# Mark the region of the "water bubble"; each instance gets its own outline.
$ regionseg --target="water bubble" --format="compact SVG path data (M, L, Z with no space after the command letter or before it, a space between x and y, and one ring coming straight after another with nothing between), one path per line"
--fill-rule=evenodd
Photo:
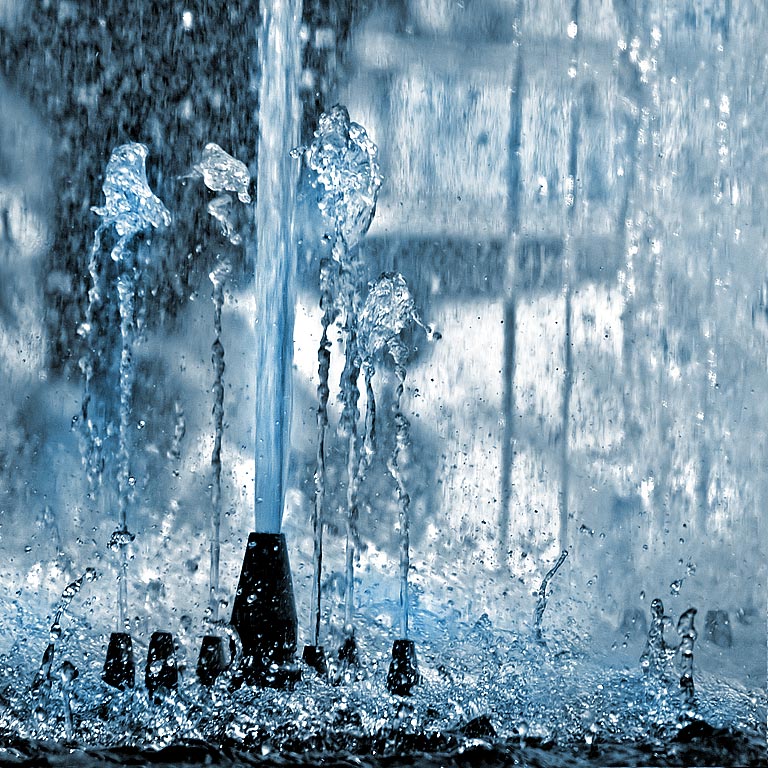
M675 596L679 595L684 579L680 578L670 583L669 587L671 595Z

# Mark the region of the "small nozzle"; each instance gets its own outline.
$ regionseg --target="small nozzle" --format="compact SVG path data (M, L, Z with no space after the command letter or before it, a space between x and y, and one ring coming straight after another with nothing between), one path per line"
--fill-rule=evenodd
M305 664L316 671L317 675L323 678L327 678L328 674L328 666L325 651L323 646L304 645L302 658Z
M177 687L178 675L173 637L170 632L157 631L152 634L149 646L145 676L145 682L149 695L154 697L156 693L164 691L169 692Z
M198 678L201 684L206 687L212 686L218 677L226 668L227 664L223 638L215 635L207 635L203 637L196 670Z
M108 685L121 690L134 687L135 681L135 664L132 651L132 641L129 633L115 632L111 634L102 675L103 681Z
M411 695L411 689L422 681L418 668L414 642L406 639L399 639L394 641L392 652L392 659L387 678L387 688L392 695L405 696Z

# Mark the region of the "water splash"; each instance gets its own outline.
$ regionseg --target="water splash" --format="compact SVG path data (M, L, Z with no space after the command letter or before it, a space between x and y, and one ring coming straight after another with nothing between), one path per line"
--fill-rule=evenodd
M348 250L353 248L367 232L375 213L377 198L382 181L377 160L378 149L361 125L351 122L347 108L338 104L320 116L313 142L307 147L300 147L293 151L293 156L297 157L304 153L307 166L316 174L312 184L319 189L318 206L325 219L331 226L332 235L343 237Z
M213 286L212 297L214 308L214 331L215 339L212 345L212 362L214 374L214 381L212 389L214 400L212 412L214 423L214 443L211 460L212 475L210 521L209 607L212 620L218 619L219 596L221 506L221 479L222 469L221 454L224 425L224 393L225 351L221 341L222 327L222 309L224 301L224 288L226 279L231 273L231 264L224 259L208 274Z
M119 265L116 285L121 343L119 374L120 405L117 455L118 521L113 540L119 540L118 610L120 628L124 627L127 615L127 541L133 538L128 529L127 516L135 482L130 473L129 435L134 375L133 350L140 328L141 309L137 312L135 299L141 296L140 279L144 264L138 250L129 247L135 237L156 228L170 226L171 214L162 202L150 189L146 174L147 147L136 142L119 146L113 150L107 165L103 187L105 206L91 209L104 220L97 230L89 263L95 293L94 300L99 300L103 267L97 260L101 234L106 227L114 227L118 237L110 253L111 259ZM94 328L92 315L89 319L88 337L91 350L99 329ZM86 397L90 398L90 384L88 371L92 375L92 358L90 366L86 366ZM89 303L89 314L93 310Z
M139 143L130 143L114 148L107 165L104 183L102 187L106 202L103 207L91 207L92 212L103 218L103 226L114 226L120 239L111 252L111 256L114 261L120 261L127 253L126 249L130 239L151 229L170 226L172 219L171 214L162 202L151 190L148 183L145 164L148 154L147 146Z
M664 632L671 622L670 618L664 614L664 607L661 599L657 598L652 601L651 608L651 619L647 641L640 659L641 668L648 680L661 681L666 677L668 664L675 653L675 649L667 644L664 637Z
M429 339L437 339L441 336L422 322L405 279L400 273L390 272L381 275L370 288L360 314L358 335L360 340L361 353L365 364L372 365L375 358L388 350L396 360L405 363L404 359L400 360L402 353L407 351L398 340L401 333L413 323L425 330Z
M74 598L81 590L83 583L95 581L97 575L95 569L87 568L85 572L77 579L69 584L62 593L49 632L49 642L44 652L41 664L30 687L31 692L38 701L36 712L37 717L41 720L45 718L47 705L53 683L52 670L56 645L61 636L61 620Z
M358 482L364 473L374 450L375 402L372 383L376 358L389 353L395 363L395 373L398 382L392 410L395 429L395 445L386 465L396 485L399 509L400 553L400 638L408 638L409 626L410 513L410 496L407 490L402 470L410 447L410 422L402 411L401 402L404 391L409 350L400 335L413 323L425 328L416 310L414 301L404 277L398 273L384 273L371 287L361 310L358 331L359 345L365 372L367 407L365 422L364 450L358 468Z
M241 161L230 155L217 144L212 142L205 145L200 163L194 165L193 170L202 177L207 188L215 192L231 192L236 193L240 202L247 204L251 202L249 191L251 179L247 166ZM227 194L223 197L231 199Z
M242 244L242 236L235 229L235 215L233 207L233 198L228 194L221 194L208 203L207 210L210 215L219 222L222 235L228 239L234 245L238 245Z
M359 389L360 357L357 341L357 326L360 303L360 262L354 247L368 230L374 215L381 178L376 158L378 150L361 125L350 122L348 110L343 105L336 105L329 112L321 114L311 146L295 148L290 154L295 158L303 157L308 168L315 174L311 182L319 192L317 204L333 235L332 259L338 264L337 294L335 298L344 313L345 361L340 384L343 407L339 425L339 435L347 441L347 480L344 621L348 644L353 638L352 618L354 599L354 573L356 553L359 549L358 506L360 448L357 433ZM323 441L325 426L319 428ZM318 452L318 466L323 462Z
M542 581L537 594L537 600L534 612L534 638L537 643L542 645L546 644L542 632L542 621L548 600L547 588L551 580L565 561L568 555L568 550L563 550L552 568L547 573Z

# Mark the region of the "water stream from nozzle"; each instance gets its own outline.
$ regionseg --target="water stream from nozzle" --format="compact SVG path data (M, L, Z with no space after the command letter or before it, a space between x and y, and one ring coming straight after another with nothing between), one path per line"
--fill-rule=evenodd
M94 301L100 298L100 289L105 268L98 259L97 248L100 244L100 235L104 228L114 226L117 239L109 254L118 271L115 286L117 297L121 346L119 368L119 405L117 467L118 518L117 527L109 541L109 548L118 552L118 630L124 630L127 618L127 546L134 537L128 530L128 510L132 499L134 482L130 467L131 458L130 437L134 375L133 349L139 335L142 311L136 300L142 298L141 278L148 259L146 244L134 244L137 237L159 227L168 227L171 222L170 212L149 187L145 166L148 150L144 144L132 143L116 147L111 154L105 173L103 188L105 206L93 207L92 211L104 219L99 227L89 262L89 270L93 281ZM83 399L90 398L90 367L86 372L86 392ZM88 339L93 344L99 333L90 326ZM93 324L93 307L89 299L87 323Z

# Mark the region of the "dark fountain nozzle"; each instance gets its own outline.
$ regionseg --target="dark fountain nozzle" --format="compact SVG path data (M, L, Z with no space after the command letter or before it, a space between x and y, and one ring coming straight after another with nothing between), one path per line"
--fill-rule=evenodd
M162 690L169 692L177 688L178 678L174 640L170 632L156 631L151 635L145 672L145 682L149 695L153 697Z
M328 677L328 665L324 647L321 645L305 645L303 650L302 659L306 665L313 669L322 678Z
M243 648L243 677L246 684L264 687L284 688L293 686L300 678L300 671L295 658L297 650L297 617L287 548L284 535L274 533L250 532L232 612L231 622L239 634Z
M221 673L226 669L227 663L225 649L224 638L214 635L207 635L203 637L196 670L198 678L201 684L206 687L212 686Z
M134 687L135 679L135 665L132 648L132 641L129 633L119 632L113 632L110 637L106 658L102 674L102 678L105 683L113 687L121 690Z
M392 657L387 678L387 688L392 695L406 696L411 694L411 689L422 681L418 668L414 641L406 639L398 639L393 642Z

